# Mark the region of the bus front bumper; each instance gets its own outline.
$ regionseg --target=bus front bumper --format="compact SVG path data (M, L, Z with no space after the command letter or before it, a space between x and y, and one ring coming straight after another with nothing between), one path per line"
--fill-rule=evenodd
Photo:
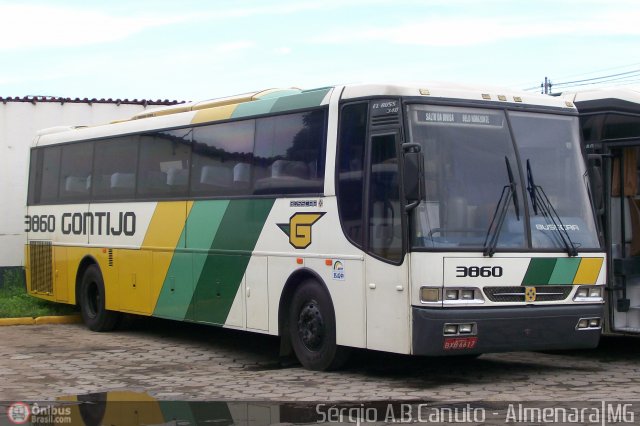
M488 308L429 308L413 307L413 355L463 355L495 352L595 348L598 344L602 328L577 329L578 321L585 318L600 318L600 328L604 319L604 305L572 305L538 306L531 306ZM445 334L445 325L450 333L452 328L461 324L472 327L471 333Z

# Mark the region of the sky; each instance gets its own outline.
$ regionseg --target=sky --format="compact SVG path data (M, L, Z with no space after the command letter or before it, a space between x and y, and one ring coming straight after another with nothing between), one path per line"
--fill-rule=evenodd
M576 89L587 89L604 80L608 84L640 84L640 0L208 0L124 0L96 1L92 0L0 1L0 96L45 96L196 101L277 87L297 87L306 89L344 83L417 82L428 85L430 81L496 86L537 91L545 77L550 77L555 92L569 89L573 81Z

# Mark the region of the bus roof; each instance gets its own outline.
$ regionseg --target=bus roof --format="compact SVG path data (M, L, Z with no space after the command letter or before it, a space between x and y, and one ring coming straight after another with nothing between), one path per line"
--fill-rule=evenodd
M565 99L528 92L514 92L503 88L466 86L443 83L413 84L358 84L303 90L296 88L263 90L234 96L176 105L148 110L134 116L130 119L97 126L71 128L65 131L59 127L52 131L42 130L34 141L34 145L40 146L72 141L104 137L212 122L306 109L328 104L331 94L335 90L341 90L341 99L347 100L374 96L381 97L408 97L438 99L459 99L480 102L506 103L561 108L571 111L575 109L573 103Z
M586 113L612 111L640 113L640 90L635 88L607 88L570 92L563 92L561 96L571 102L575 103L580 113Z

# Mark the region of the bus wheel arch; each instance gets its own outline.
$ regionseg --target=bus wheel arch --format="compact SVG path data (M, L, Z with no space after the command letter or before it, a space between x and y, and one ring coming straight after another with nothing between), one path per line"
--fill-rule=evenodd
M306 269L301 269L292 274L286 282L281 296L278 314L279 318L279 332L281 339L281 355L289 355L293 352L304 367L314 370L334 370L340 368L347 359L349 350L336 344L336 318L334 305L327 287L323 280L313 271Z
M88 328L93 331L109 331L116 327L119 317L119 313L107 310L106 305L105 288L102 273L96 260L86 256L82 261L78 269L76 280L76 302L80 309L83 321Z

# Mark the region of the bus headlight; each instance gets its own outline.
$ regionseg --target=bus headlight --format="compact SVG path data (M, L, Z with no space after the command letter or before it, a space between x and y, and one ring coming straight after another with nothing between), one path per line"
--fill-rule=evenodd
M472 287L447 288L422 286L420 289L420 301L425 304L434 303L442 303L445 305L464 305L484 303L485 301L480 289Z
M574 296L573 300L577 302L594 302L603 301L603 286L599 285L590 285L586 286L582 286L578 287Z

